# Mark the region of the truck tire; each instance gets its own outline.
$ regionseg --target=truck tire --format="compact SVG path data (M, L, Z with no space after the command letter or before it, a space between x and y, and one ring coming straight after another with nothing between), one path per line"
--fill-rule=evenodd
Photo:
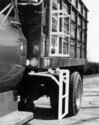
M81 103L83 91L83 84L82 79L79 73L80 72L73 72L70 77L70 81L69 96L69 115L71 116L72 114L72 116L76 115L79 111L81 106Z

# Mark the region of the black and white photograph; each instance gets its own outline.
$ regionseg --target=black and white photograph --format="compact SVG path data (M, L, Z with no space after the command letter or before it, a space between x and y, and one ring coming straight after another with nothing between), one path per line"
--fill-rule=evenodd
M99 125L99 30L99 0L32 0L0 0L0 125Z

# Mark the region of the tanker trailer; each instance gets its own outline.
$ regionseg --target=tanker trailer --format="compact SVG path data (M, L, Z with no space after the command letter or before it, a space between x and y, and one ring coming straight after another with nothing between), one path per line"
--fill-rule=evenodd
M18 111L18 102L17 93L15 89L16 86L19 82L23 76L24 68L25 70L26 58L27 49L26 44L26 40L22 33L21 26L17 13L17 10L15 4L13 0L0 0L0 125L4 125L11 124L15 125L16 124L23 124L29 120L32 119L33 115L32 113L24 112L22 112Z

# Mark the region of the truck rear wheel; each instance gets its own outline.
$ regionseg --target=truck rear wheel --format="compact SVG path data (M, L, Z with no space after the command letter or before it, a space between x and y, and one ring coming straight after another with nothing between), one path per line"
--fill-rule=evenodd
M69 97L69 115L75 116L73 115L75 115L79 112L81 105L82 96L83 90L83 86L82 79L79 73L77 72L73 72L70 77L70 82Z

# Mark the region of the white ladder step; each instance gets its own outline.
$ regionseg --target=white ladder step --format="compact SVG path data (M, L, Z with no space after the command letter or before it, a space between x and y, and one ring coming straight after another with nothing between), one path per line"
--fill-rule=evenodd
M64 98L68 97L67 93L66 95L63 95L62 98Z
M58 109L59 109L58 115L58 119L61 119L68 114L68 113L69 104L68 106L69 101L69 70L59 70L59 84L60 82L59 87L59 105ZM65 102L65 106L63 108L63 106ZM64 83L65 85L66 86L63 85ZM63 92L64 89L64 94ZM63 111L64 109L64 113Z

